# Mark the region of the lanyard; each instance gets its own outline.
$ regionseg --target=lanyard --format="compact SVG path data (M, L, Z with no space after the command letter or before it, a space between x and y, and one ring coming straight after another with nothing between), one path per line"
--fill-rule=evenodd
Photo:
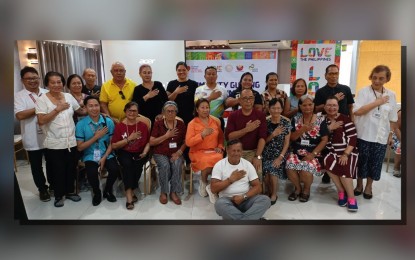
M376 99L378 98L374 89L373 90L373 86L371 86L371 87ZM384 87L382 86L381 98L383 95L384 91ZM378 106L378 110L380 110L380 106Z
M31 92L29 95L29 96L36 105L36 100L33 96ZM41 93L37 96L39 97L43 94Z

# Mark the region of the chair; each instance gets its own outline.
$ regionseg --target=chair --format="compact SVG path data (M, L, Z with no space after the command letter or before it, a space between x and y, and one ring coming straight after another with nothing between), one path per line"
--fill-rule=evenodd
M16 154L21 151L25 151L26 160L28 161L28 165L30 163L27 151L24 149L22 140L22 136L20 135L14 135L14 169L16 173L17 171L17 163Z

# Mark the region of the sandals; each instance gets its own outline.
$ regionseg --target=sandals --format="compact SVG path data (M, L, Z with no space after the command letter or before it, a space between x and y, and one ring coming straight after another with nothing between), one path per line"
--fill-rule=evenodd
M126 202L126 208L129 210L133 210L134 208L134 203L132 202Z
M289 201L294 201L298 198L299 194L295 193L295 191L291 193L288 198Z
M358 196L361 195L363 190L359 190L361 191L357 190L357 188L355 188L354 191L354 196Z
M138 200L137 196L134 194L132 197L132 203L136 203Z
M299 197L299 201L302 202L307 202L309 200L310 194L300 193Z

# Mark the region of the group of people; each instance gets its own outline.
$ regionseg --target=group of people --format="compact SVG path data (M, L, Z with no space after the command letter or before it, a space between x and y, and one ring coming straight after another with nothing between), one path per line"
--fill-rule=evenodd
M50 201L50 190L54 192L56 207L64 206L64 198L79 202L82 198L75 192L74 183L78 161L84 162L88 181L92 188L92 205L99 205L103 197L112 202L118 201L113 193L113 186L118 177L124 182L127 209L132 210L138 199L134 192L137 186L145 165L152 157L156 163L160 188L159 203L166 204L170 200L179 206L181 202L183 165L187 165L194 172L200 171L199 194L214 203L216 212L225 219L261 219L266 210L278 200L278 180L289 179L295 188L287 199L305 202L309 200L313 176L322 176L325 171L338 190L338 204L353 212L358 210L355 196L362 194L367 199L372 198L372 182L380 179L381 168L389 136L398 132L395 94L384 86L391 78L390 68L383 65L375 66L369 77L372 84L359 92L355 102L349 87L338 83L339 69L334 63L326 68L325 76L327 85L317 90L315 97L308 95L307 81L299 78L293 82L290 96L278 88L278 75L273 71L266 76L266 90L261 94L252 88L253 76L250 72L243 73L237 89L229 93L217 83L217 69L212 66L205 68L206 85L200 86L188 77L189 68L185 62L178 62L176 66L177 79L170 81L165 89L161 82L152 80L152 67L147 64L141 65L138 72L143 82L139 85L125 77L126 69L122 63L116 62L111 65L112 78L100 87L96 85L96 72L88 67L81 76L74 74L65 79L61 73L52 71L45 74L44 85L49 91L39 87L40 79L37 71L32 66L21 69L22 82L25 88L15 95L15 116L21 123L24 147L28 150L32 173L42 201ZM104 168L108 171L105 187L101 193L99 177ZM42 156L45 154L48 189L42 167ZM224 109L233 107L226 124L223 118ZM357 176L357 186L353 188L353 181ZM70 93L64 92L65 83Z

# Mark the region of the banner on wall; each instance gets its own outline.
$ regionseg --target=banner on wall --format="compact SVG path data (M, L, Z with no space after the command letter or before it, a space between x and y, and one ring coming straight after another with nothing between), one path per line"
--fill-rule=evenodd
M265 76L270 72L277 72L277 50L209 50L205 51L201 50L186 50L186 62L189 67L190 65L189 78L198 82L199 86L205 84L204 72L206 67L210 66L214 66L217 68L218 76L217 83L224 87L229 93L237 88L241 75L246 72L252 73L253 77L253 88L261 94L265 88Z
M304 41L292 40L291 63L291 73L290 82L293 83L296 79L301 78L306 80L308 87L308 93L314 95L317 90L325 85L326 85L325 72L326 67L331 64L335 64L340 67L341 41L329 40L314 40Z

